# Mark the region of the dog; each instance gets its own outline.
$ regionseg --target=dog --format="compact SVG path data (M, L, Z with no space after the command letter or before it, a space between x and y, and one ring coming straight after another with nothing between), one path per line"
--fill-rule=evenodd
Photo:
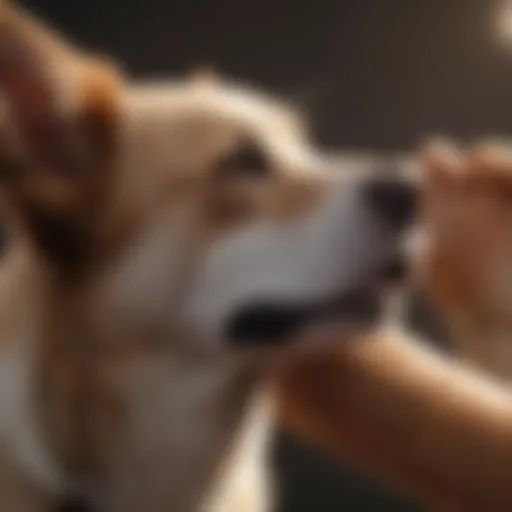
M265 390L273 371L299 339L312 339L325 329L366 330L379 320L389 267L396 267L398 247L414 213L416 187L404 175L341 172L311 146L298 116L286 106L248 88L204 75L181 81L133 82L110 62L78 50L46 26L13 7L0 8L0 87L6 114L1 182L13 243L6 268L6 320L0 358L1 397L0 444L5 476L1 483L1 509L38 511L67 497L95 510L120 511L266 510L269 505L262 455L268 424Z
M511 272L512 238L508 220L508 210L512 200L512 151L507 144L498 142L482 143L465 153L447 141L438 141L428 145L424 153L425 188L422 214L426 243L417 263L419 280L449 327L457 354L469 363L501 378L509 379L512 375L512 349L511 336L512 293Z

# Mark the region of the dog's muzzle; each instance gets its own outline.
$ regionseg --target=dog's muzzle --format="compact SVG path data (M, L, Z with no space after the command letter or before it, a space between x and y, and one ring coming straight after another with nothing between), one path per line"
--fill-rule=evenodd
M339 323L350 330L357 331L374 327L380 319L383 307L383 294L387 287L402 282L407 272L407 266L401 256L389 260L373 277L370 283L353 290L325 300L308 303L287 304L269 300L256 301L237 311L228 325L227 337L236 346L280 346L291 342L303 330L311 325L334 322Z
M235 311L227 325L227 336L231 343L240 346L278 346L290 342L304 329L320 323L339 323L355 332L375 326L380 319L385 301L385 290L404 282L408 267L404 252L398 247L401 236L414 220L418 193L417 185L409 180L397 175L381 174L368 179L361 186L362 199L373 217L377 219L396 241L397 247L393 257L383 257L383 263L376 266L373 272L368 272L366 279L362 280L356 288L320 301L308 302L298 301L294 303L260 299L252 302Z

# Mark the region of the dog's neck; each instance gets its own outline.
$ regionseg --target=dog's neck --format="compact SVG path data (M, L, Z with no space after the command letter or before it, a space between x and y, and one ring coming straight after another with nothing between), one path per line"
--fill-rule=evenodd
M6 442L16 451L15 456L38 483L51 492L84 491L98 501L100 508L112 511L138 510L137 499L155 503L154 511L161 506L178 510L194 510L220 476L223 465L239 435L261 379L265 365L251 355L209 354L201 355L182 350L191 340L167 339L165 343L125 343L120 339L108 338L105 334L126 332L121 326L111 325L103 333L100 323L91 322L72 293L56 296L56 282L45 266L13 259L17 266L15 274L4 267L6 277L16 274L18 278L6 286L5 301L13 301L13 292L24 282L33 300L45 306L45 311L35 318L20 320L18 327L29 324L44 336L33 335L27 342L32 345L28 351L19 350L14 353L15 361L4 357L4 361L23 365L30 374L16 398L23 415L30 414L33 433L17 428L26 421L26 416L16 419L14 412ZM25 457L22 446L32 446L33 457ZM34 346L37 359L28 361L28 354ZM18 311L29 311L23 299ZM41 275L34 281L33 269L39 269ZM37 298L32 292L37 282ZM13 336L19 338L22 332L14 332Z
M155 511L164 506L183 511L197 510L200 503L207 499L210 491L222 476L223 468L243 432L244 418L251 406L260 376L257 368L228 359L210 360L197 360L172 354L165 358L157 357L138 364L129 384L129 412L122 430L123 434L110 459L111 480L105 497L99 497L106 509L114 511L138 510L145 506Z

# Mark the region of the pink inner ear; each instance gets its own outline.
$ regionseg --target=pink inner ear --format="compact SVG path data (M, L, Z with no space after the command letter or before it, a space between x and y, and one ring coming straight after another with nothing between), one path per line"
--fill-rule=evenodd
M74 174L78 170L80 162L71 142L72 129L71 122L67 122L59 112L57 99L51 85L38 60L38 56L19 39L20 37L7 27L0 25L0 90L4 95L13 116L30 157L39 165L62 176Z

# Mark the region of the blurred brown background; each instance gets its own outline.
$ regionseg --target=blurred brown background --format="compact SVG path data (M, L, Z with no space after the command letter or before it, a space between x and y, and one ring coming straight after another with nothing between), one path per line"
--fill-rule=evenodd
M27 0L22 3L42 15L78 42L102 51L122 61L135 76L181 72L196 64L212 64L228 75L255 83L298 102L311 117L313 131L321 145L331 148L368 149L410 149L426 134L443 133L466 139L489 134L509 135L512 131L512 34L509 42L499 33L500 15L506 5L505 0L322 0L295 2L258 0ZM343 467L284 433L279 433L274 454L282 491L280 511L313 511L332 512L391 511L402 512L420 509L348 467ZM412 317L415 323L439 339L441 335L425 307L415 300Z

